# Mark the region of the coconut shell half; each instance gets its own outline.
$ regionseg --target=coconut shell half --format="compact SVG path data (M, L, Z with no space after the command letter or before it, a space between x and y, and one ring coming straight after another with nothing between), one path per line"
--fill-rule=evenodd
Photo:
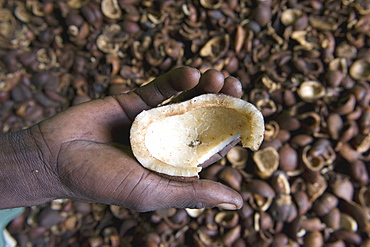
M260 111L253 105L241 99L221 94L204 94L190 100L179 103L154 108L140 113L135 119L132 125L130 133L130 140L133 153L139 162L145 167L156 172L172 176L183 177L197 177L202 168L201 164L235 140L240 139L243 147L247 147L254 151L258 149L263 139L264 131L264 120Z

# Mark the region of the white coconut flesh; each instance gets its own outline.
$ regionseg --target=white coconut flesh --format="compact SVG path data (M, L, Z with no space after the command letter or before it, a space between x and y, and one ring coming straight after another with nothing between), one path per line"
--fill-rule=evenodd
M256 151L263 140L264 128L264 121L261 112L253 105L243 100L222 94L205 94L187 101L179 103L155 108L141 113L136 117L131 129L130 138L133 153L139 162L145 167L151 170L173 176L190 177L197 176L201 169L200 165L233 141L240 138L242 145Z

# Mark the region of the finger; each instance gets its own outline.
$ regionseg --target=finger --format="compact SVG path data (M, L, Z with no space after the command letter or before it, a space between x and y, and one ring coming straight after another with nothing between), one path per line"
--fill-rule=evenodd
M188 90L194 87L198 84L200 77L200 72L196 69L188 67L182 67L171 70L167 73L162 75L158 77L148 84L144 86L139 88L134 91L127 94L116 95L114 96L125 112L128 117L133 120L137 114L144 110L149 109L156 106L172 96L176 95L184 90Z
M150 211L163 208L198 208L218 206L227 209L239 209L242 205L242 198L236 191L220 183L209 180L196 180L189 182L183 182L166 178L150 171L144 168L133 159L122 146L77 141L67 146L70 150L78 150L76 157L71 163L76 164L86 164L76 170L73 166L64 172L68 175L63 177L69 177L68 181L78 184L78 189L72 189L79 195L84 194L93 195L94 200L105 203L118 205L139 211ZM77 171L76 177L71 177L70 170ZM77 191L83 188L89 189L83 193Z
M154 191L152 190L145 196L152 198L149 200L153 203L147 206L162 208L209 208L218 206L218 207L231 210L236 209L240 209L243 204L243 201L239 193L232 189L220 183L209 180L197 180L190 182L180 182L173 180L162 179ZM154 210L157 208L149 208L148 210Z
M220 92L225 94L239 98L243 95L243 91L241 82L237 79L237 78L230 76L225 79L224 84Z
M200 94L205 93L215 93L219 92L222 88L224 84L225 79L222 73L216 70L212 69L210 69L205 72L201 77L198 84L193 90Z
M239 193L232 189L220 183L209 180L197 180L190 183L182 183L182 189L177 196L170 197L170 201L174 201L172 206L176 207L195 208L212 207L219 206L226 209L240 209L243 204L243 200ZM183 195L183 199L179 200L179 195Z
M188 67L182 67L170 71L162 76L160 76L148 84L143 87L137 89L135 92L137 94L141 97L146 104L152 107L156 106L165 100L173 96L182 91L190 89L197 85L199 81L200 76L200 72L196 69Z
M171 101L174 102L179 102L190 99L196 96L206 93L218 93L224 87L224 83L225 79L222 73L216 70L212 69L210 69L205 72L201 77L198 84L195 87L188 91L186 91L181 94L173 100Z

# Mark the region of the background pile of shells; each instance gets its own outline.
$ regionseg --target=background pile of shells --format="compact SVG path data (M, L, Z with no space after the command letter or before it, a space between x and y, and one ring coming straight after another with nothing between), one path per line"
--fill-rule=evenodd
M370 191L369 187L370 133L370 5L368 0L262 0L186 0L174 1L120 0L40 0L12 1L0 0L0 130L4 133L21 129L54 114L71 105L107 95L129 91L176 66L189 65L203 71L213 67L226 75L232 75L242 80L245 99L255 104L262 112L266 121L266 137L259 152L253 153L238 146L232 149L225 158L202 172L200 176L225 183L241 193L244 199L244 207L239 211L170 209L147 213L139 213L118 207L61 200L30 208L7 227L21 246L279 246L368 246L370 231Z

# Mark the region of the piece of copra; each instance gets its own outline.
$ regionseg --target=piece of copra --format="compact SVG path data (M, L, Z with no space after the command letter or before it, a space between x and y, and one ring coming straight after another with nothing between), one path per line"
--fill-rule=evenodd
M133 153L136 158L144 167L157 172L171 176L182 177L197 177L202 168L201 165L232 142L240 138L243 147L247 147L253 150L257 150L262 142L264 133L264 120L262 114L254 105L241 99L222 94L204 94L183 102L163 106L144 111L137 115L132 125L130 133L130 140Z

